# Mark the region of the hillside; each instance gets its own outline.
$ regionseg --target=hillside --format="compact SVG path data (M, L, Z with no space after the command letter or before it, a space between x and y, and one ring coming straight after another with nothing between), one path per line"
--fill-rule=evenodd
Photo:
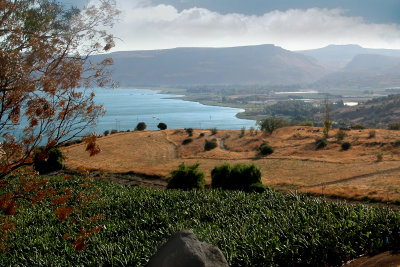
M99 55L92 58L95 62L109 55L114 60L113 77L122 86L166 86L189 85L258 84L281 85L307 83L315 81L323 76L327 72L315 60L307 56L289 51L273 45L254 46L223 48L181 48L161 50L144 51L117 52L107 55Z
M330 69L334 70L338 70L345 67L355 56L364 54L368 54L381 55L391 57L400 57L400 50L388 49L374 49L364 48L358 45L329 45L329 46L317 49L298 51L297 52L314 58L322 65Z
M361 54L355 56L344 68L336 72L329 74L314 84L314 86L323 88L330 87L337 87L370 88L381 88L396 87L400 85L400 57L395 57L373 54Z
M391 95L386 97L382 97L371 100L357 106L338 109L334 110L331 115L333 120L339 123L349 125L360 123L372 127L378 125L385 127L390 123L400 121L400 94L395 95Z
M152 178L147 182L156 182L158 186L170 176L170 172L183 162L188 164L201 163L200 168L206 172L208 184L210 181L210 171L216 165L228 161L233 164L239 162L252 162L261 168L263 183L275 188L287 190L295 190L352 199L360 199L367 198L379 201L400 201L400 182L399 178L400 172L398 163L400 159L399 131L377 130L375 137L370 137L369 130L352 130L347 132L344 140L352 144L351 150L343 151L340 144L335 137L337 130L331 130L327 148L320 150L315 150L315 139L322 136L322 128L314 127L303 127L294 126L279 129L270 136L265 136L260 133L251 135L248 130L242 138L239 130L219 130L216 135L212 135L210 130L194 130L193 141L187 145L182 144L183 140L189 137L184 130L149 131L139 132L120 133L100 138L98 142L102 150L100 154L94 157L89 157L84 148L83 144L62 148L67 158L66 163L69 169L86 169L95 170L106 173L118 173L125 176L126 183L130 184L129 175ZM267 142L276 149L273 154L267 157L259 157L257 149L262 142ZM204 151L205 139L217 138L219 144L219 148L209 151ZM378 155L382 155L382 160L377 163ZM199 133L204 133L203 138Z

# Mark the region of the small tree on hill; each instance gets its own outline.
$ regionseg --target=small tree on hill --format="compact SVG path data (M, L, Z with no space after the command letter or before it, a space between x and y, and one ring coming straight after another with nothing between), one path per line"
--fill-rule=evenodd
M268 134L272 134L276 129L283 127L287 125L287 122L284 120L271 117L269 117L262 120L257 122L257 123L262 131Z
M146 126L145 122L139 122L136 127L135 130L142 131L146 129L147 128L147 124Z
M161 130L166 130L167 129L167 125L165 123L161 122L160 122L157 127Z

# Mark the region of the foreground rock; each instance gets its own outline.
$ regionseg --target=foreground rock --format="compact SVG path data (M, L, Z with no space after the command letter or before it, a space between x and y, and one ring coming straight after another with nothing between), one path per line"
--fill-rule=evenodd
M207 243L200 242L196 236L192 231L184 230L186 231L181 231L175 234L163 245L159 248L155 255L154 254L146 266L151 267L183 267L187 266L194 267L220 266L222 267L229 266L222 252L217 248Z

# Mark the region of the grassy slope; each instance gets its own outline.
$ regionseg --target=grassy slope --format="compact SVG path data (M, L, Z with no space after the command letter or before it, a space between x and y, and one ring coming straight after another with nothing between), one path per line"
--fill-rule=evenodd
M31 265L89 265L93 266L106 265L143 266L159 245L166 241L169 235L179 230L192 229L201 241L208 242L220 248L231 266L311 265L315 266L336 265L365 253L381 251L394 248L399 246L400 213L385 209L377 209L366 206L327 202L322 199L308 197L296 194L284 194L271 190L262 194L224 191L201 191L195 192L165 191L135 187L126 187L99 181L91 181L84 191L92 193L97 190L99 195L83 212L75 212L61 224L54 214L55 207L45 203L33 206L27 203L13 219L17 229L9 236L7 253L0 252L0 266ZM82 226L93 227L84 220L101 211L104 216L93 225L105 225L100 233L91 236L86 249L77 253L72 250L73 238L65 240L62 235L69 233L73 236ZM71 188L75 192L81 190L80 184L88 180L81 177L75 177L67 180L56 178L50 178L50 184L59 188Z
M369 198L378 201L390 201L395 202L400 200L400 184L399 173L400 147L395 145L395 141L400 137L399 131L376 130L376 137L369 138L369 129L348 131L344 141L352 142L352 149L342 152L340 144L335 137L337 129L331 131L327 148L320 150L315 150L315 138L322 136L322 128L312 127L300 127L296 126L279 129L270 136L263 136L259 131L257 135L250 135L248 129L244 136L240 138L240 131L219 130L216 135L212 137L209 130L195 130L192 143L182 146L182 141L188 137L184 130L151 131L122 133L98 139L103 152L94 157L89 157L82 144L64 148L67 158L66 163L69 168L83 168L96 169L108 172L132 172L159 176L165 179L182 162L189 164L200 162L200 168L205 172L210 183L210 171L216 165L227 161L233 164L239 162L249 162L254 163L261 168L264 183L275 188L294 190L300 190L317 194L321 193L344 198L355 199ZM264 140L276 149L271 156L261 158L257 156L257 148ZM210 151L204 152L205 139L217 138L223 146ZM383 162L376 162L378 151L383 153ZM200 133L205 133L205 137L200 137Z

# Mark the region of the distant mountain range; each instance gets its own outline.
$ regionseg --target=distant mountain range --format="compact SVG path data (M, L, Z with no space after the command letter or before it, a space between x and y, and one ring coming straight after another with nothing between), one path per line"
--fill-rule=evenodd
M117 52L106 55L99 55L92 57L93 61L98 61L106 57L114 58L113 77L122 86L140 86L159 87L206 85L303 85L308 84L315 87L327 88L349 86L354 88L366 86L371 87L377 86L382 87L400 86L400 50L378 49L368 49L355 45L331 45L320 49L292 52L273 45L252 46L225 48L179 48L162 50Z

